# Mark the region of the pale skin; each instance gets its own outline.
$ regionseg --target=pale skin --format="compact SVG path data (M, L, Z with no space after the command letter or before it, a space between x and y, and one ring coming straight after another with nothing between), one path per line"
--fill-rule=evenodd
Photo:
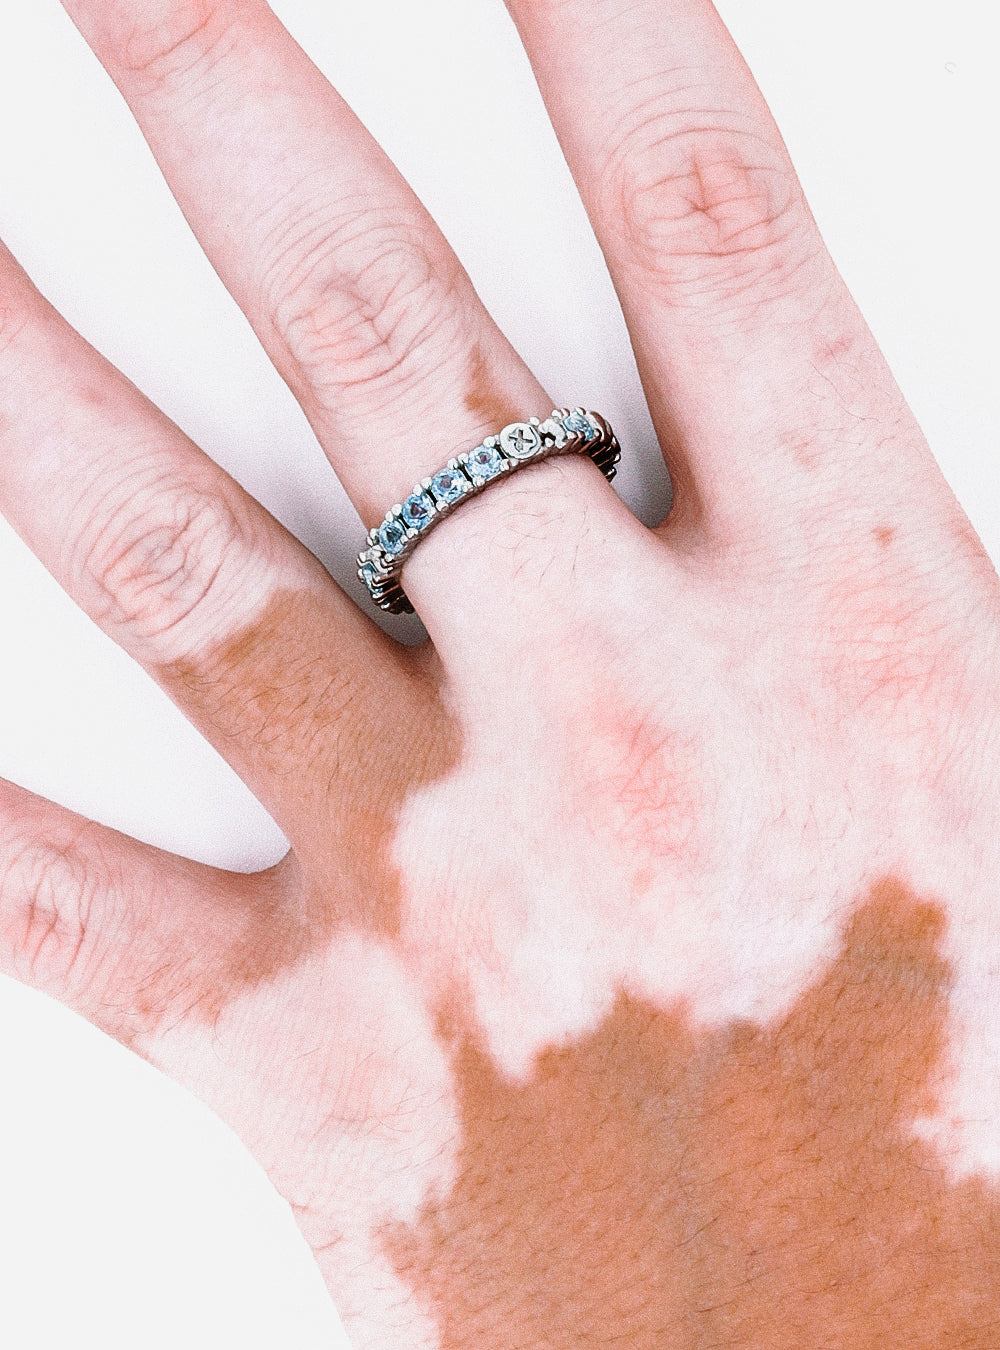
M637 521L582 458L534 466L459 509L413 555L404 580L431 638L414 650L388 639L305 550L58 316L5 251L0 258L0 507L73 598L157 679L271 811L293 846L279 866L254 877L216 871L148 848L6 783L0 786L0 953L3 969L59 997L204 1098L240 1134L293 1208L356 1346L377 1350L622 1345L633 1347L994 1346L1000 1313L1000 936L998 868L1000 585L822 244L766 106L706 0L509 0L618 290L676 495L670 518L653 531ZM124 94L198 238L300 402L367 527L417 479L515 417L547 414L553 403L498 331L431 220L337 95L258 0L64 0L71 16ZM399 431L432 414L441 436L430 446Z

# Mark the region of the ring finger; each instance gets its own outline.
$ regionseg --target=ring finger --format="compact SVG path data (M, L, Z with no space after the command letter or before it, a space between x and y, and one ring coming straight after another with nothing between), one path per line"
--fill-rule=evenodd
M402 177L265 4L252 0L65 0L66 7L129 103L173 191L208 255L306 412L329 459L369 527L418 480L504 424L549 412L553 405L485 311L461 265ZM437 641L440 620L457 608L450 587L421 580L427 554L423 548L408 569L407 585ZM581 464L537 469L585 494L597 471Z

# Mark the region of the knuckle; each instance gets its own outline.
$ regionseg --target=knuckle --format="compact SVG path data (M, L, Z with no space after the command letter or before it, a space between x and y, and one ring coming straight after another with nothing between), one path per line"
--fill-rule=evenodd
M736 296L766 273L773 284L784 273L793 274L816 250L816 236L792 167L778 148L749 130L712 125L712 115L705 113L703 126L689 114L672 116L658 111L649 113L623 136L605 179L609 210L621 221L632 259L648 282L668 289L672 299L694 301L713 289Z
M51 841L33 841L23 844L6 859L0 877L5 912L18 915L19 931L15 935L15 956L22 969L17 972L34 984L85 982L92 959L93 935L96 928L95 910L98 897L109 891L98 860L90 856L84 857L75 843L57 844Z
M97 592L93 617L128 647L150 648L159 659L178 659L205 643L226 621L226 616L246 581L248 548L241 526L226 503L187 484L164 484L160 481L132 494L103 522L94 526L80 543L82 556L78 565Z
M463 330L458 294L462 269L445 251L435 248L426 231L402 221L389 221L364 207L347 217L332 219L325 203L284 224L267 241L262 283L264 311L270 314L280 348L290 362L292 379L324 402L376 386L384 400L387 390L406 388L435 370L461 347Z
M182 80L209 61L232 26L218 0L184 0L165 6L154 6L155 17L132 14L112 35L109 45L114 62L132 77L151 87Z

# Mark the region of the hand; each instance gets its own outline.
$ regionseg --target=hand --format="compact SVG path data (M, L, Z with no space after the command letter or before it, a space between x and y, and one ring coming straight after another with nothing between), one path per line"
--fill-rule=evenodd
M199 1093L241 1134L292 1205L358 1345L563 1347L616 1336L629 1345L990 1344L998 1284L996 1001L997 581L825 253L761 101L707 6L524 1L513 6L624 304L677 497L670 519L653 533L637 523L585 461L557 460L489 490L420 545L405 580L434 644L411 652L387 640L287 534L62 323L5 256L0 489L5 513L79 603L150 670L268 806L294 845L280 867L253 878L218 873L137 845L8 785L1 805L3 967L61 997ZM302 404L367 525L420 476L506 421L553 406L487 318L440 235L337 98L260 6L74 1L69 9L130 102L196 232ZM429 448L410 431L430 419L441 432Z

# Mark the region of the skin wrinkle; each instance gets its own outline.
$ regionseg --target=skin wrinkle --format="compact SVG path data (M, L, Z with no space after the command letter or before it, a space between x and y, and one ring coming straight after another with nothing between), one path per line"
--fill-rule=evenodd
M660 115L648 126L639 126L622 148L609 178L630 262L637 272L672 304L692 303L706 286L730 304L741 306L747 289L757 284L761 270L777 281L796 271L802 255L789 241L804 235L805 252L813 245L807 222L783 161L774 162L767 148L762 156L753 135L710 125L664 130ZM702 265L711 260L715 272L710 276ZM698 278L692 276L692 264L698 264Z
M978 1176L952 1182L940 1154L915 1134L914 1123L933 1109L948 1080L950 964L943 956L944 912L887 878L876 885L844 925L839 951L786 1015L767 1025L737 1020L710 1027L694 1025L683 1004L660 1009L622 990L604 1023L575 1041L543 1049L524 1082L503 1078L470 1018L453 1003L438 1016L438 1034L450 1045L462 1124L457 1180L449 1195L426 1201L416 1223L388 1226L381 1241L395 1268L439 1325L441 1350L495 1347L500 1326L508 1350L554 1350L620 1340L634 1350L708 1346L747 1350L802 1350L802 1346L865 1350L887 1342L932 1350L951 1344L993 1350L1000 1318L1000 1193Z

